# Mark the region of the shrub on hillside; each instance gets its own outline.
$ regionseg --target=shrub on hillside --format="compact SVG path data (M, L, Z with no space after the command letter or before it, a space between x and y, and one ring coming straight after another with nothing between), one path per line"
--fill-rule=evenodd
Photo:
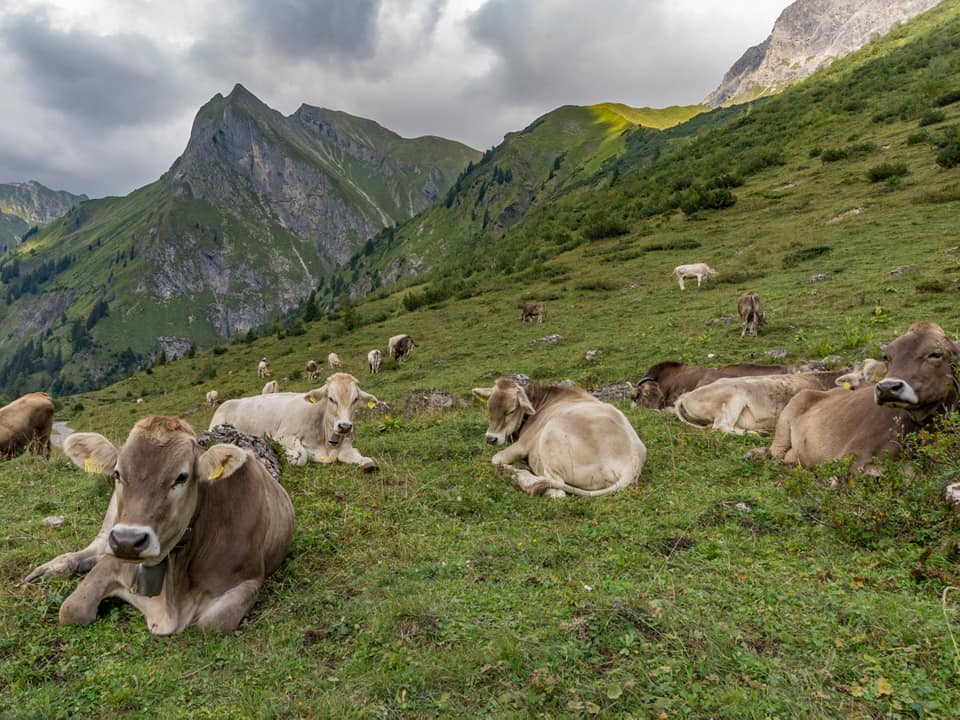
M939 123L943 121L946 116L944 112L939 110L929 110L923 114L918 121L918 126L923 127Z
M943 107L954 103L960 100L960 89L954 89L943 94L934 101L934 104L939 107Z
M786 254L782 260L782 267L786 269L793 267L802 262L813 259L830 252L832 248L830 246L822 245L820 246L812 246L800 249Z
M870 182L874 183L886 180L890 178L907 176L909 171L905 163L882 163L867 170L867 176Z
M689 216L694 214L701 210L715 210L727 208L735 204L737 198L728 188L718 188L710 189L704 188L702 189L691 189L684 193L680 206L683 212Z
M909 134L905 143L908 145L915 145L930 142L930 136L928 132L923 130Z
M829 149L822 150L820 154L821 160L825 163L830 162L834 162L846 159L848 156L848 150L841 148L827 148Z
M603 211L596 211L586 218L585 222L581 229L583 236L590 240L597 240L627 234L630 230L629 226L619 218L613 217Z
M936 159L937 164L948 169L955 167L960 163L960 141L956 141L946 145L938 153Z

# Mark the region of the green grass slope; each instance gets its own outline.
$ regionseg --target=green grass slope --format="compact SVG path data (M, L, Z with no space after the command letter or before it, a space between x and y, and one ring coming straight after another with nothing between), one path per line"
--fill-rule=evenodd
M266 355L283 390L305 390L304 363L335 350L366 389L391 405L389 415L360 418L356 445L382 465L374 477L340 465L284 469L297 516L295 543L285 566L269 580L239 633L226 636L190 632L158 641L131 607L110 605L90 628L60 628L55 612L76 578L27 587L18 582L34 565L86 543L97 531L110 493L107 482L76 470L57 454L49 461L22 458L0 465L0 524L6 531L0 566L0 677L5 713L13 717L620 717L759 718L795 716L953 718L960 715L959 517L939 499L960 468L960 419L954 416L941 434L912 442L880 479L852 474L845 462L805 470L743 460L745 451L769 438L720 436L683 425L670 416L620 405L648 447L649 459L638 484L606 499L529 499L488 462L494 451L482 442L488 420L469 390L515 371L546 381L568 378L590 388L637 377L658 360L722 364L785 349L788 362L834 354L851 363L921 320L937 321L957 337L960 260L956 232L960 177L948 161L960 105L944 101L960 83L960 2L951 1L791 92L725 118L735 129L718 129L706 113L699 127L660 147L628 138L617 182L593 189L545 212L539 221L564 228L577 242L442 295L418 285L385 292L306 327L304 336L276 334L144 371L99 392L60 399L59 419L120 441L145 413L178 414L202 430L213 413L202 405L206 390L217 388L222 399L258 393L257 360ZM710 322L731 314L743 289L760 292L769 321L758 339L740 340L737 323ZM418 346L409 362L366 375L366 352L401 331L414 335ZM719 170L739 176L735 204L718 211L695 206ZM417 388L444 388L456 399L450 411L404 415L405 398ZM678 263L701 260L719 269L718 282L681 292L669 272ZM581 235L589 217L603 207L628 229L608 237ZM548 312L543 326L519 324L519 302L545 300ZM738 163L753 150L762 158L773 149L781 154L746 173ZM643 195L648 173L662 178L663 196ZM38 522L52 513L66 516L66 527L54 531Z

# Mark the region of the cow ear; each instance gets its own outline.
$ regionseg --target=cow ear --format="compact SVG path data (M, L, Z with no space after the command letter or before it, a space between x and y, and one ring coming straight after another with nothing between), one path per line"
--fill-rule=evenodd
M326 398L326 383L324 386L312 390L304 394L303 399L307 402L313 404L317 403Z
M370 408L374 408L380 401L373 395L362 390L359 390L358 393L359 400L364 403Z
M65 453L72 462L86 472L95 473L112 474L116 466L119 452L118 448L106 438L98 433L83 432L72 434L65 439L63 448Z
M247 452L234 445L224 444L219 444L213 446L200 455L197 461L197 474L200 480L213 482L230 476L243 466L249 457Z
M533 415L537 412L530 402L528 397L522 387L517 387L517 398L521 408L526 415Z
M489 388L473 388L472 391L473 395L477 398L483 403L485 403L493 393L494 389L493 387Z

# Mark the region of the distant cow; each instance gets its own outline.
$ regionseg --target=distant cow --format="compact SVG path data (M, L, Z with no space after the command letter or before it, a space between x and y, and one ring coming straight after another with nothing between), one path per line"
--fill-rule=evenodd
M382 354L378 347L369 351L367 357L369 370L371 374L376 374L379 372L382 360Z
M542 324L545 316L545 304L542 302L528 302L523 304L520 319L522 323L532 322L535 320L538 324Z
M933 323L914 323L907 332L887 345L883 358L887 365L886 377L873 386L864 386L854 390L806 391L797 394L781 414L769 453L786 463L809 466L850 455L856 455L855 467L862 468L869 466L874 458L886 453L899 454L904 435L921 427L935 415L952 412L958 405L958 386L954 368L960 363L960 346L946 337L941 327Z
M415 346L413 339L410 335L396 335L389 338L388 345L388 353L393 360L397 362L403 362L408 355L412 352Z
M40 392L26 394L0 409L0 460L10 459L27 450L44 457L49 457L50 449L50 437L52 430L55 409L54 402L48 394Z
M262 386L261 394L264 395L271 394L279 392L279 384L277 380L270 380Z
M490 423L485 435L487 443L500 445L510 441L514 442L493 456L492 462L511 471L521 488L530 494L561 497L567 493L591 497L612 493L631 485L640 474L646 460L646 448L623 413L614 406L601 402L579 387L520 385L514 380L500 377L492 388L474 388L473 393L486 402L490 415ZM521 466L525 462L529 470Z
M673 273L677 279L681 290L685 290L684 279L696 277L699 288L703 279L710 280L715 279L717 272L704 263L683 264L675 267Z
M77 466L112 477L116 484L99 533L85 549L64 554L34 569L25 580L88 573L60 607L59 617L61 624L86 624L96 620L101 600L115 597L136 607L145 617L149 631L162 636L177 633L190 626L233 632L254 604L265 577L279 568L292 542L294 511L287 493L250 452L231 445L218 444L206 450L200 447L190 426L178 418L148 416L137 423L121 448L97 433L74 433L64 442L64 451Z
M217 404L218 399L219 395L217 390L210 390L206 393L205 400L205 405L208 407L212 407Z
M710 427L725 433L742 434L746 431L767 432L774 429L778 417L792 397L805 388L820 390L833 388L841 372L806 372L802 373L747 377L721 378L697 388L680 396L675 403L676 414L683 422L699 427Z
M741 338L745 337L748 327L752 336L756 337L758 333L758 328L765 324L765 317L761 305L759 294L751 291L743 293L738 300L738 312L742 327Z
M262 378L271 376L269 365L265 357L259 361L258 366L258 377Z
M330 376L322 387L303 393L284 392L225 401L218 409L211 420L210 428L222 424L232 424L238 431L257 436L269 435L283 446L292 464L302 466L309 460L322 463L342 462L356 464L368 471L377 470L377 465L372 459L363 456L353 447L354 433L353 417L357 403L374 404L378 402L376 397L361 390L356 379L347 373L337 373Z
M633 387L632 396L636 406L652 409L673 408L678 397L684 393L721 378L784 374L790 371L789 366L779 365L743 363L725 365L720 368L707 368L675 361L665 361L651 366Z
M334 370L342 368L342 364L341 360L338 355L334 352L330 352L327 358L327 362L330 369Z
M316 362L311 359L306 364L306 374L308 379L315 381L320 378L321 372L320 368Z
M866 358L857 365L852 371L837 378L836 384L847 389L855 389L865 384L873 385L882 379L887 374L887 366L885 362L869 358Z

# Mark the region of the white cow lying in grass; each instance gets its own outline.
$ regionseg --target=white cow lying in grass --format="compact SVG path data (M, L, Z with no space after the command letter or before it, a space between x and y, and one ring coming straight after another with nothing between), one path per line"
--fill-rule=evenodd
M373 407L378 398L361 390L354 376L344 373L334 373L322 387L303 393L282 392L225 401L216 411L210 423L210 428L223 424L231 424L239 431L258 436L269 435L283 446L291 463L302 467L309 460L322 463L342 462L356 464L366 471L378 470L378 466L372 459L363 456L352 445L354 437L353 417L357 402L363 402Z
M645 464L646 448L623 413L614 406L601 402L579 387L541 386L532 385L525 388L512 379L500 378L492 388L474 388L473 393L486 402L490 413L490 424L485 436L488 443L500 445L512 440L516 441L493 456L492 462L511 471L522 488L529 494L562 497L567 493L591 497L608 494L624 488L635 482ZM526 460L530 471L514 465Z

